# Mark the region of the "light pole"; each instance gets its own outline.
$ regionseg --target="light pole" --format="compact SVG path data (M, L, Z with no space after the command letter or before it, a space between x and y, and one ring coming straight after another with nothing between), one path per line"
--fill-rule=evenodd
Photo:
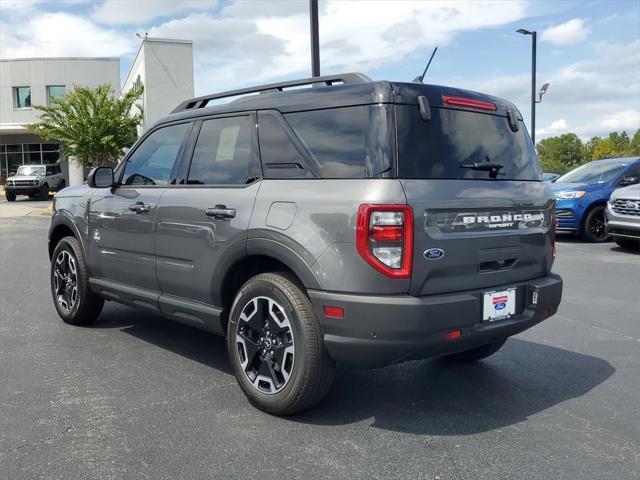
M535 147L535 106L536 102L535 98L536 86L536 55L537 33L536 31L531 31L524 29L518 29L516 32L525 35L532 35L532 61L531 84L531 139Z
M310 20L311 55L312 75L314 77L320 77L320 62L319 43L318 10L318 0L309 0Z
M535 106L536 104L542 102L542 97L546 92L550 85L550 83L545 83L540 90L538 100L536 100L536 58L537 54L536 50L537 44L537 31L529 31L524 29L520 29L516 32L526 35L532 35L532 59L531 94L531 136L532 142L535 147L535 113L536 115Z

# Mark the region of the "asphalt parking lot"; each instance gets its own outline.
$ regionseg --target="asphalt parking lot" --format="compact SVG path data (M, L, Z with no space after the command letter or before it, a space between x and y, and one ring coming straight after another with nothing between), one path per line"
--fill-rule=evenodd
M10 217L4 198L0 205L0 475L1 479L117 479L291 478L390 479L640 479L640 255L620 250L614 243L586 244L571 240L561 240L554 270L565 278L565 292L559 314L511 340L494 357L475 365L455 365L440 360L413 362L367 372L339 371L332 390L319 409L284 419L263 414L248 404L231 373L222 338L110 303L96 325L85 329L62 324L51 303L46 252L47 218L33 215Z

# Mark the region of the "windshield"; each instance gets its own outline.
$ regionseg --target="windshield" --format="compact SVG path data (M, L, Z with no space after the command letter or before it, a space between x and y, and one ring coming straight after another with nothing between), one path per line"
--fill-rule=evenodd
M579 167L565 174L557 179L554 183L584 183L589 184L606 183L618 177L629 164L628 162L601 162L595 161Z
M441 108L431 108L431 121L426 122L422 120L417 107L396 105L399 178L434 179L471 179L484 180L493 178L489 166L496 165L500 168L495 178L499 180L524 180L541 181L541 174L533 146L520 120L518 132L513 132L509 126L507 118L496 115Z
M37 175L44 175L44 171L45 171L44 167L40 166L20 166L15 174L18 175L32 176Z

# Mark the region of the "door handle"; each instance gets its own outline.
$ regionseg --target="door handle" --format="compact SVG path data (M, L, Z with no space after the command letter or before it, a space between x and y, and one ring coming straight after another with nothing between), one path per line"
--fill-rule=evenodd
M217 205L212 208L207 208L204 214L215 219L223 219L234 218L236 215L236 210L233 208L228 208L224 205Z
M142 202L137 202L129 206L129 210L134 212L137 214L149 213L151 209L151 205L147 204L145 204Z

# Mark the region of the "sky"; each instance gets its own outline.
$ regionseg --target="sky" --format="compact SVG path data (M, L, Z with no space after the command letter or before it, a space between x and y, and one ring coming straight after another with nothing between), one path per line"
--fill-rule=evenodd
M358 70L377 80L410 81L421 73L434 46L439 47L424 83L456 86L499 96L515 102L529 125L530 113L531 37L515 33L520 28L538 32L537 89L549 81L550 88L536 109L536 140L572 131L584 140L596 135L605 136L612 130L634 133L640 126L640 0L571 1L529 0L476 1L370 1L320 0L320 48L322 75ZM135 34L193 40L195 91L198 95L286 79L311 76L308 0L110 0L98 1L72 0L51 2L32 0L0 0L0 58L71 56L120 56L123 82L140 42Z

